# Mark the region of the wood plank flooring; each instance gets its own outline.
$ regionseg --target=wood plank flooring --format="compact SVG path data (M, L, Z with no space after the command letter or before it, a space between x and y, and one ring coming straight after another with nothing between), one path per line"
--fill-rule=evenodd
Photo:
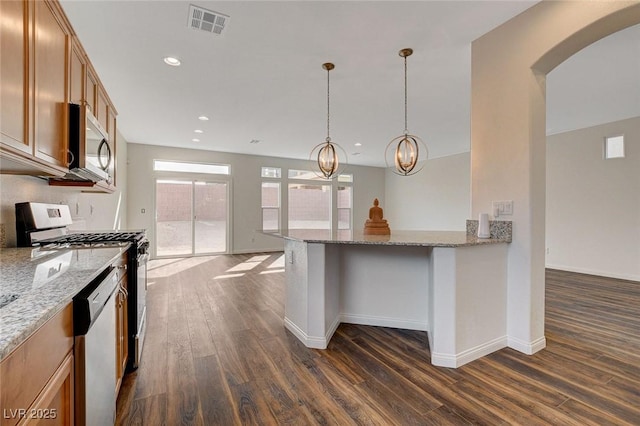
M548 270L546 283L546 326L547 348L531 357L507 348L454 370L430 365L427 335L423 332L342 324L325 351L308 349L283 328L284 274L276 262L282 253L266 254L261 257L240 255L154 261L150 265L148 303L149 325L140 369L126 377L118 400L117 421L124 425L275 425L640 425L640 283Z

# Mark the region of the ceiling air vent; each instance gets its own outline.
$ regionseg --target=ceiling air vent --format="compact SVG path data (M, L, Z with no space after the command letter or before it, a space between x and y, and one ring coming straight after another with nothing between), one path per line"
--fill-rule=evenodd
M193 29L199 30L215 34L220 35L229 21L230 17L221 13L205 9L194 5L190 5L188 26Z

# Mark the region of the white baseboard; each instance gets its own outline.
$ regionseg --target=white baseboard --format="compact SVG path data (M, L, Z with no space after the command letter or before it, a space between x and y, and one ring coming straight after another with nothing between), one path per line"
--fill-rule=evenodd
M529 342L518 339L513 337L509 337L507 345L511 348L528 355L531 355L545 348L546 346L546 338L543 336L539 338Z
M353 314L349 314L341 313L340 318L341 322L353 324L385 327L414 330L426 331L428 325L426 322L414 321L401 319Z
M268 248L260 249L255 248L251 249L246 249L234 250L229 254L254 254L254 253L258 254L260 253L283 252L282 248L276 249L278 248Z
M640 281L640 275L630 274L625 274L613 273L605 271L595 270L585 268L573 267L564 265L550 264L546 264L545 267L549 269L552 269L570 272L599 276L617 279L629 280L634 281Z
M431 352L431 361L433 365L452 368L456 368L494 352L507 346L507 335L493 340L461 352L457 354L450 354Z
M285 328L289 330L292 333L307 347L315 349L326 349L330 340L340 323L340 317L336 318L334 322L327 331L326 335L322 337L318 336L310 336L308 335L294 323L285 316L284 321Z
M325 337L321 337L309 336L301 329L289 319L285 317L284 322L285 328L295 335L306 347L317 349L326 349L328 341Z

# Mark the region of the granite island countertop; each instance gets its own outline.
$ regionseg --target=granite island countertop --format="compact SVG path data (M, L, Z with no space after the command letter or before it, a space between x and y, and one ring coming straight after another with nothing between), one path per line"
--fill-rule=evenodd
M510 237L481 239L470 233L462 231L392 231L390 235L364 235L362 231L344 231L332 232L328 230L302 230L291 230L265 234L287 239L311 243L334 244L373 245L402 246L443 247L462 247L512 242Z
M0 360L2 360L50 318L71 302L72 298L126 251L128 246L117 248L70 249L49 251L40 251L30 248L12 248L0 250Z

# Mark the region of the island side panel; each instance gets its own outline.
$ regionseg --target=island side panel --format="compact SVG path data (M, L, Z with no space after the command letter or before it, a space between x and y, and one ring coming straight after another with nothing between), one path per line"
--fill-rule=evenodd
M429 301L429 307L431 322L429 329L431 359L432 365L447 367L457 367L456 354L456 249L433 247L431 258L432 270L429 293L431 297Z
M457 320L456 341L458 354L462 363L476 359L507 346L507 266L508 246L504 244L456 248L457 283Z
M431 283L433 287L433 296L430 307L433 311L433 322L430 339L432 360L433 365L448 367L458 367L507 346L506 317L507 289L506 284L507 262L507 246L502 244L467 247L433 249L433 275Z
M341 310L340 293L341 283L340 279L342 266L340 253L341 251L341 245L337 244L325 244L325 272L324 303L325 309L324 316L324 331L327 344L331 338L341 321Z
M285 317L284 321L286 328L305 344L308 336L308 274L307 245L305 242L285 239L284 245L285 253L286 286Z
M417 330L428 330L428 292L430 247L374 245L351 245L341 244L340 251L341 273L340 277L341 287L340 295L341 301L342 322L357 324L380 326Z
M338 249L332 246L320 243L309 243L293 240L285 239L286 292L285 315L285 327L308 347L319 349L326 349L328 343L339 323L339 262Z

